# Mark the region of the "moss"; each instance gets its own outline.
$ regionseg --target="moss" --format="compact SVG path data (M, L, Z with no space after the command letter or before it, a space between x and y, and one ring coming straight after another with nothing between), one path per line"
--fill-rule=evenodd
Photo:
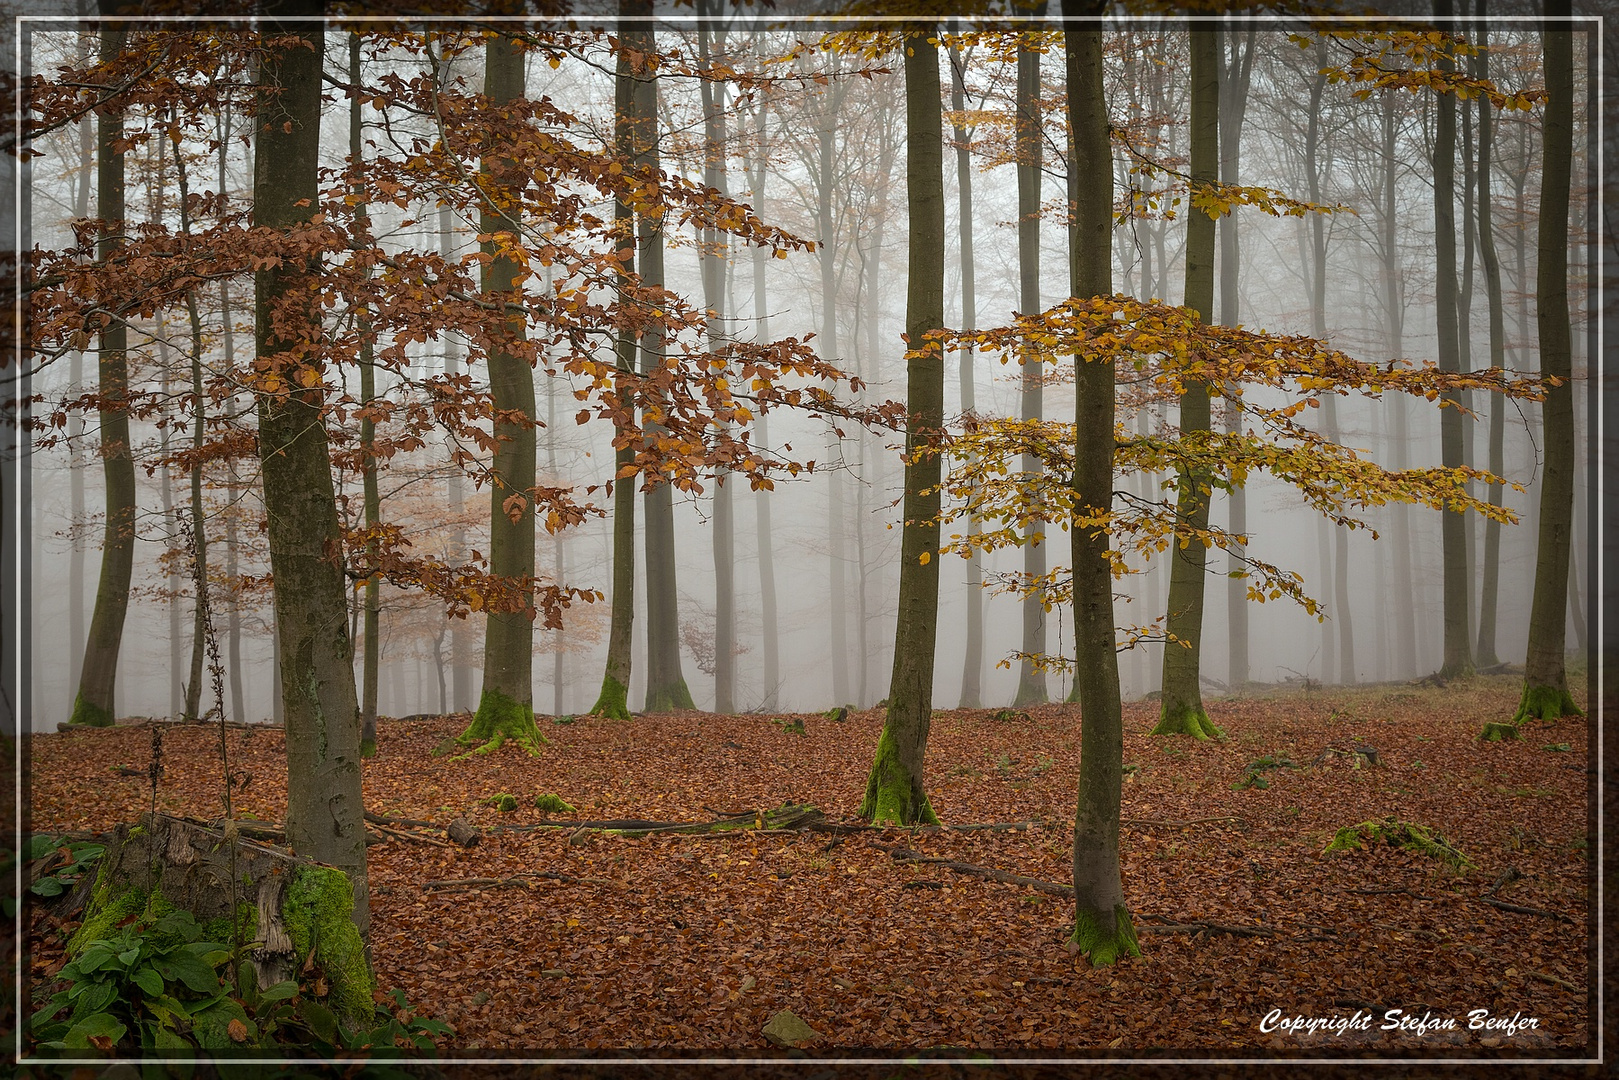
M255 905L239 899L236 909L235 926L230 918L223 916L205 921L201 924L204 940L234 945L236 939L236 931L240 929L240 941L245 944L255 940L257 921L257 910Z
M312 954L326 976L329 988L328 1006L350 1025L368 1024L372 1017L374 980L359 933L352 920L353 896L350 880L341 871L323 867L301 866L286 889L281 916L299 959Z
M1383 822L1368 821L1338 830L1333 838L1323 850L1323 854L1361 849L1364 841L1379 841L1422 854L1460 870L1470 867L1473 863L1466 855L1428 827L1387 817Z
M867 788L859 812L860 817L875 824L915 825L940 825L919 778L913 780L899 760L898 749L891 728L885 724L868 779Z
M378 747L375 739L362 739L360 746L360 754L363 759L368 759L376 757L378 752Z
M1204 709L1194 706L1177 709L1165 708L1158 723L1150 734L1161 735L1185 734L1199 740L1224 738L1222 730L1212 723Z
M596 702L589 711L590 715L619 720L630 720L630 714L627 704L627 687L609 674L603 678L602 687Z
M89 942L108 938L117 927L132 917L138 916L147 908L148 896L145 890L130 886L114 897L104 863L87 905L85 919L67 942L66 953L70 958L77 955Z
M1094 967L1110 966L1122 956L1140 956L1140 949L1132 919L1125 905L1119 903L1112 912L1083 910L1077 911L1074 929L1069 939Z
M470 725L455 741L461 746L477 744L476 748L456 760L472 755L492 752L509 740L520 746L531 755L536 756L541 752L541 746L548 742L535 725L532 706L516 700L497 690L485 689L480 698L479 707Z
M534 803L535 807L545 813L576 813L576 808L565 801L559 796L553 793L543 793L535 796Z
M1522 737L1517 722L1496 722L1492 721L1485 724L1478 738L1484 742L1491 742L1517 740Z
M109 727L114 725L115 717L111 709L102 707L86 700L81 693L75 696L73 709L68 723L96 727Z
M696 708L684 678L679 678L673 683L654 689L648 688L645 711L651 713L667 712L677 710L690 710Z
M500 793L486 800L486 804L502 812L516 811L518 804L516 797L508 793Z
M1512 720L1515 725L1533 719L1553 721L1565 716L1579 716L1583 715L1565 688L1542 685L1531 685L1526 680L1519 706Z

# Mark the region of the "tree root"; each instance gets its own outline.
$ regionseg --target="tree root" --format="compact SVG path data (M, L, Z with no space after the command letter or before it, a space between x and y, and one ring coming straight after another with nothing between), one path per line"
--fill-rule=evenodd
M1467 897L1472 900L1490 905L1499 909L1515 913L1533 915L1571 924L1575 921L1564 914L1543 909L1509 903L1486 896Z
M505 878L487 878L483 877L428 881L422 884L423 891L443 891L448 890L499 887L519 887L525 889L533 888L530 879L555 880L570 884L595 884L616 887L623 887L622 883L608 879L596 877L583 877L557 872L541 872L524 873Z

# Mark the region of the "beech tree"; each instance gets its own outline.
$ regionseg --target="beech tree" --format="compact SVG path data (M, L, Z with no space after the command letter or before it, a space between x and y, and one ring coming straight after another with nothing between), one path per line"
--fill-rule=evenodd
M923 787L923 764L932 711L932 686L937 628L939 528L941 461L931 450L943 432L943 355L941 346L926 335L943 327L944 196L943 185L941 83L934 27L908 24L901 33L906 107L906 159L909 268L906 310L906 446L899 596L893 663L885 721L858 814L867 821L896 824L939 823Z
M1532 718L1551 720L1580 713L1568 690L1565 662L1575 460L1571 337L1567 285L1568 217L1572 167L1573 85L1572 31L1554 18L1570 14L1569 0L1545 0L1547 20L1542 29L1547 100L1543 126L1543 166L1537 241L1536 310L1541 374L1560 381L1548 391L1542 412L1545 447L1533 596L1522 700L1512 720L1517 724ZM1499 733L1499 727L1491 724L1485 734Z
M287 0L275 10L285 42L267 49L260 62L253 203L254 226L286 235L290 256L255 273L256 392L261 473L273 578L288 770L287 841L296 851L344 871L354 891L353 919L364 936L370 927L361 786L359 709L355 689L344 572L336 556L345 548L333 490L331 458L323 414L326 402L320 337L322 277L319 254L296 249L296 237L321 214L318 175L321 120L321 71L325 39L318 2Z
M70 723L106 726L114 724L114 690L133 569L136 499L134 464L131 450L128 413L129 389L127 324L116 318L103 321L99 336L98 422L106 505L101 568ZM125 230L123 108L110 102L96 114L97 216L102 223L95 254L104 263L116 258L123 247ZM100 31L100 56L104 66L114 60L124 47L125 29L105 24ZM104 0L103 11L111 10Z

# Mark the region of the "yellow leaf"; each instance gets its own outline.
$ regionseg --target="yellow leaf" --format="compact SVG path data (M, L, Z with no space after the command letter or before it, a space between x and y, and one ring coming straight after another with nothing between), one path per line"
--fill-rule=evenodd
M919 557L920 564L925 565L929 563L931 559L931 555L927 552L923 552Z

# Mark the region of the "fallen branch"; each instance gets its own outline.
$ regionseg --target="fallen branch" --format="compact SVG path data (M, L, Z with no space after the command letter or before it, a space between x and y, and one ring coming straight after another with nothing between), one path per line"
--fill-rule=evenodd
M1265 927L1234 926L1205 922L1174 923L1136 926L1137 932L1168 933L1190 932L1195 936L1208 936L1214 934L1223 934L1246 937L1275 937L1275 931Z
M1197 825L1221 822L1232 822L1241 823L1242 819L1235 816L1226 815L1194 819L1187 821L1176 821L1161 819L1138 819L1120 818L1120 824L1125 825L1143 827L1189 827Z
M1574 920L1563 914L1542 909L1508 903L1485 896L1469 897L1468 898L1510 912L1532 915L1548 918L1558 921L1572 924Z
M962 874L1002 883L1018 885L1052 895L1072 897L1075 891L1072 887L954 860L924 856L900 845L888 846L869 840L868 846L887 853L896 861L938 865Z
M521 887L526 889L532 887L526 879L539 879L554 880L571 884L585 883L620 887L620 883L609 879L594 877L583 877L557 872L541 872L526 872L505 878L487 878L483 877L428 881L422 884L423 891L440 891L452 889L495 887Z
M1579 992L1583 989L1570 982L1545 972L1530 970L1524 973L1532 978L1565 988L1571 991Z

